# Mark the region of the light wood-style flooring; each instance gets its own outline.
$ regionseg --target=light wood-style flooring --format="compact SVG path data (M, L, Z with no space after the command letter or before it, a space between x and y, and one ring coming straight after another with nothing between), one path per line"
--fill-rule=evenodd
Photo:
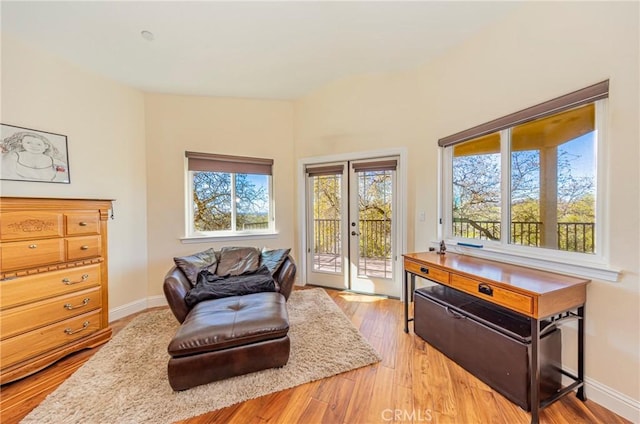
M530 422L530 416L412 333L408 335L403 332L403 314L401 301L332 290L326 290L360 331L384 358L380 363L262 397L184 421L185 424L226 423L350 423L460 423L525 424ZM94 349L77 353L34 375L2 387L0 394L1 423L6 424L17 423L42 401L52 391L98 350ZM599 423L612 424L629 422L590 400L583 403L570 393L541 412L541 422L552 424ZM115 334L135 316L131 316L111 323Z

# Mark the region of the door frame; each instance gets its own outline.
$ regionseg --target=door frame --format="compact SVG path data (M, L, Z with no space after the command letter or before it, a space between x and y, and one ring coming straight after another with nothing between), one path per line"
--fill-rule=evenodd
M398 156L398 167L396 171L397 185L397 225L395 241L396 254L393 259L394 265L393 280L397 289L397 297L402 299L402 272L403 266L402 253L406 252L407 239L406 235L407 209L407 159L408 155L406 147L390 149L349 153L333 155L302 158L298 160L297 173L297 201L299 232L299 256L298 261L300 281L303 285L307 284L307 247L307 236L308 230L306 216L307 212L306 189L306 178L305 167L309 165L330 162L365 160L391 156Z

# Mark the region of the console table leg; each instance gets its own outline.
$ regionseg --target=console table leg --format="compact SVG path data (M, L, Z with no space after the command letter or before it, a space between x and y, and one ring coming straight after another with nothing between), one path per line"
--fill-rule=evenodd
M540 398L540 360L539 351L540 333L539 320L532 318L531 321L531 344L530 367L530 382L531 404L531 424L539 424Z
M404 304L404 329L405 333L409 333L408 324L409 320L408 313L409 293L408 292L408 273L405 269L403 279L403 288L404 300L403 298Z
M577 396L581 401L586 401L586 395L584 390L584 341L585 319L585 307L583 306L578 308L577 312L580 319L578 319L578 378L583 384L577 391Z

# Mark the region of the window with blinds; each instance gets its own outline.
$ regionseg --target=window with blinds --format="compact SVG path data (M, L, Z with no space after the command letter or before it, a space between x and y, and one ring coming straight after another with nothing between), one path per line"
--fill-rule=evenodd
M237 235L272 232L274 228L272 192L272 176L273 160L269 159L200 153L186 151L185 155L187 159L187 175L189 187L189 236L212 235Z
M598 214L603 197L597 195L598 179L598 145L602 142L599 131L610 82L605 81L586 88L441 139L437 142L444 150L443 230L446 237L461 242L469 241L476 246L487 246L497 249L512 250L536 248L567 252L567 258L571 255L601 255L602 222Z

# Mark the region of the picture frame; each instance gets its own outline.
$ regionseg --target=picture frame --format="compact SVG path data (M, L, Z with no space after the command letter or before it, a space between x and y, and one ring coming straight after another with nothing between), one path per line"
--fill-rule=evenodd
M70 184L70 179L67 138L65 135L0 123L0 180L57 183Z

